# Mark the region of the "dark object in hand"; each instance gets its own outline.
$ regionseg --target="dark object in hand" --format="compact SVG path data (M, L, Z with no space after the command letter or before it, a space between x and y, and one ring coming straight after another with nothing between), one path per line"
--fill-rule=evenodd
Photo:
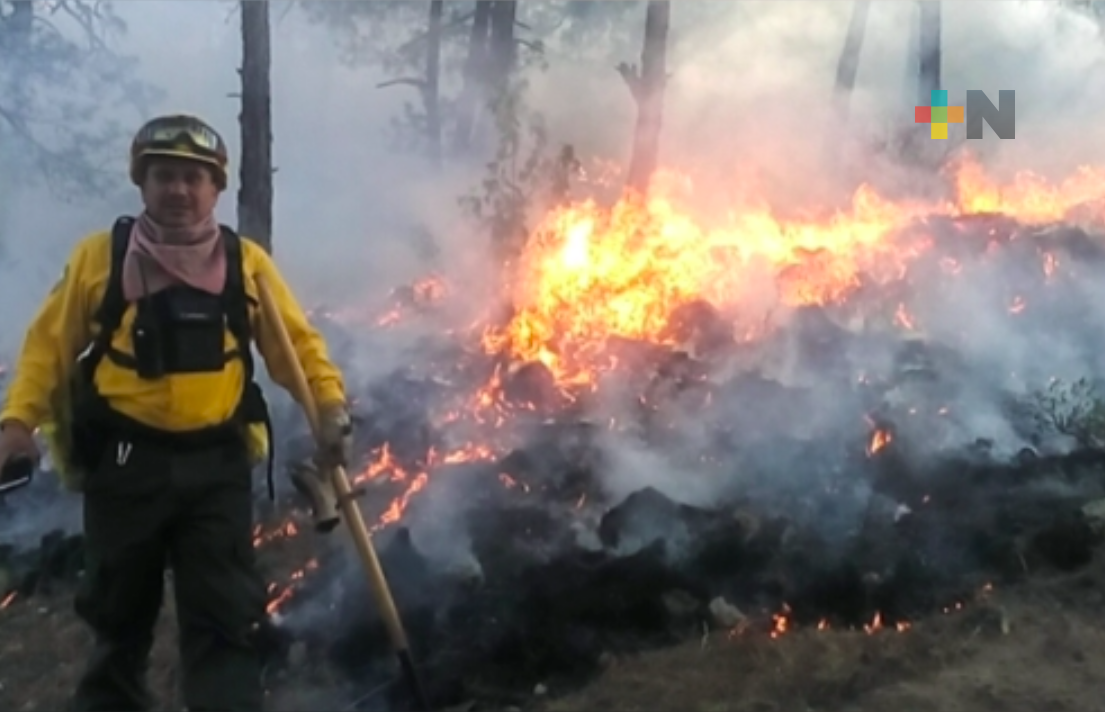
M0 495L2 495L30 484L34 474L35 465L32 459L24 457L10 459L0 470Z

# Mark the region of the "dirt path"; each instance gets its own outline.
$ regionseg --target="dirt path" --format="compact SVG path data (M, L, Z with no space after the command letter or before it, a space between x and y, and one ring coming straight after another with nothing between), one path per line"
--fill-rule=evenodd
M548 701L536 697L534 707L544 712L625 711L685 709L697 712L878 712L894 709L930 712L1105 712L1105 562L1099 561L1078 574L1043 578L1008 590L995 590L962 609L914 623L908 631L796 631L772 639L759 633L733 636L721 632L677 648L612 662L604 677L584 690ZM0 613L0 710L43 711L64 710L91 639L72 614L69 596L18 601ZM172 604L166 608L155 653L153 683L167 710L177 710ZM315 679L276 681L271 699L272 710L310 709L310 694L300 694L325 682Z

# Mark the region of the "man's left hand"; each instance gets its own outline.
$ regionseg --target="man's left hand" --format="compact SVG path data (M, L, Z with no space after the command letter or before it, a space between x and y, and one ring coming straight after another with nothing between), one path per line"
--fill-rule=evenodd
M329 403L319 406L319 442L315 462L322 469L331 469L335 467L347 467L352 457L352 422L345 403Z

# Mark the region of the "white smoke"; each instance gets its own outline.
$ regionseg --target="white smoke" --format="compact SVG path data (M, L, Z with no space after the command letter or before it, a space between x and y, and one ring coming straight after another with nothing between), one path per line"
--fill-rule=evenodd
M724 205L724 193L739 176L758 175L767 197L782 210L849 195L857 179L897 190L914 187L922 178L866 148L883 140L913 114L906 77L911 4L876 3L871 10L849 125L837 126L829 109L835 70L851 4L834 2L675 2L661 161L693 175L703 205ZM487 237L463 221L455 198L481 178L480 166L462 166L438 173L420 159L395 153L386 144L382 131L408 98L401 89L378 90L379 70L342 66L331 30L309 24L295 9L285 16L274 4L272 33L276 260L305 304L343 307L378 302L391 288L421 276L430 268L416 247L412 231L420 226L431 233L442 252L440 261L461 288L456 302L471 306L463 287L487 282ZM1058 179L1082 164L1105 162L1105 143L1096 119L1105 108L1101 68L1105 47L1093 22L1048 3L1001 2L945 3L943 81L953 102L961 103L966 89L982 89L995 100L1000 89L1017 91L1017 140L970 142L998 175L1027 168ZM122 48L137 57L144 77L167 92L159 111L188 111L202 115L220 129L237 156L238 75L240 40L234 3L180 1L119 4L118 10L131 27ZM34 309L57 277L66 251L83 234L107 227L118 211L139 209L137 194L110 205L59 205L49 194L1 168L0 242L8 255L0 270L0 353L10 364ZM617 61L638 61L643 11L623 18L628 37L610 38L611 52L550 46L550 71L532 76L528 103L546 117L553 140L622 164L628 156L636 107L613 65ZM615 498L647 484L687 504L709 504L722 485L663 455L634 446L612 444L612 467L604 485ZM972 323L964 353L995 369L1024 372L1046 355L1066 373L1101 372L1065 344L1042 341L998 323ZM359 382L374 379L407 362L418 332L397 341L362 335L354 367ZM954 320L988 298L1001 274L958 287L956 312L919 313L937 337L958 333ZM438 525L422 536L434 554L449 561L463 560L465 543ZM1013 441L987 403L967 419L978 433ZM824 146L837 141L854 143L857 156L851 175L825 158ZM222 221L235 224L236 168L218 211ZM448 511L450 497L440 496L441 511Z

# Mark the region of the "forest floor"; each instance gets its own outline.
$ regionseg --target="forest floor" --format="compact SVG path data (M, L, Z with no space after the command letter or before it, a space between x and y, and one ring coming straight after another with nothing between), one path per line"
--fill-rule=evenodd
M799 630L778 636L720 634L686 642L683 646L612 661L601 678L584 689L571 692L552 690L526 705L536 712L622 711L684 709L694 712L883 712L894 708L920 712L1105 712L1105 559L1100 552L1093 564L1075 573L1039 575L1013 588L990 590L962 608L913 623L906 631L887 629L876 631ZM71 593L14 601L0 613L0 710L63 710L83 665L91 636L72 614ZM155 652L152 682L165 710L179 710L171 601L164 612ZM310 689L320 689L316 670L309 683L289 675L273 683L268 707L274 711L312 709Z
M903 632L888 628L869 634L862 631L802 630L772 638L725 638L687 643L684 647L645 655L611 668L595 685L544 705L545 712L621 711L681 709L697 712L884 712L895 709L922 712L1099 712L1105 709L1105 565L1099 561L1078 574L1041 578L1008 590L995 590L961 609L916 622Z

